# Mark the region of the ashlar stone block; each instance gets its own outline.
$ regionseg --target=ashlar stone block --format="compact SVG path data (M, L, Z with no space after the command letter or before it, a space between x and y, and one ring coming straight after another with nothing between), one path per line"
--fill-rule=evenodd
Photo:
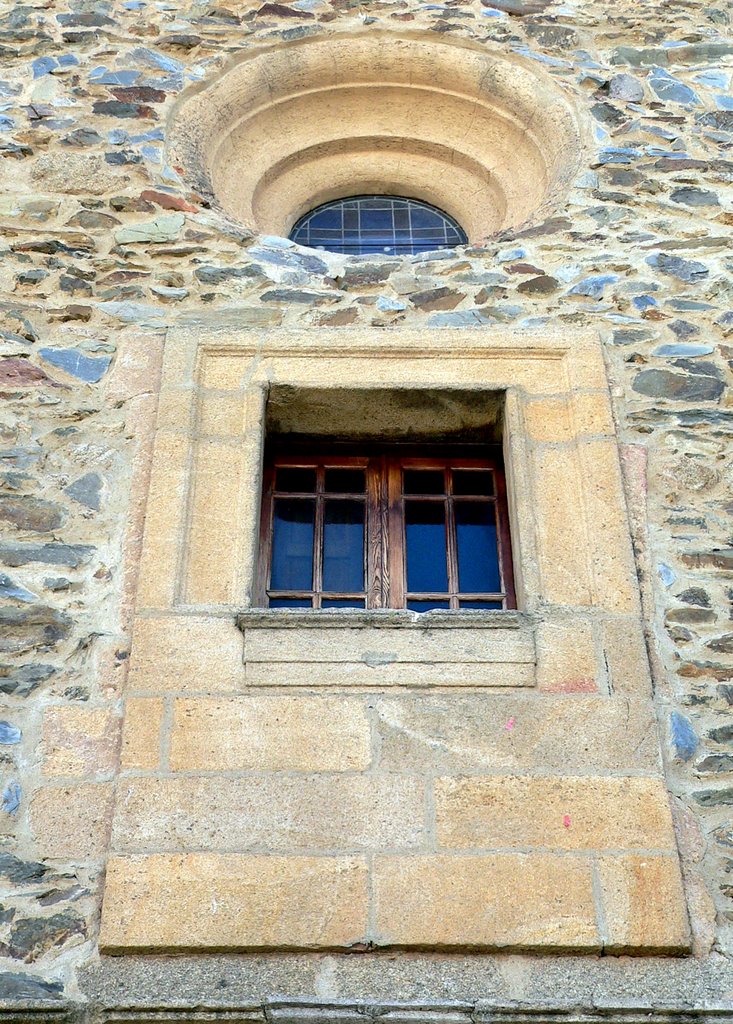
M221 855L205 854L112 857L108 863L100 939L100 951L111 953L135 950L157 952L179 949L194 951L335 948L346 948L364 940L367 917L367 869L360 857L325 857Z

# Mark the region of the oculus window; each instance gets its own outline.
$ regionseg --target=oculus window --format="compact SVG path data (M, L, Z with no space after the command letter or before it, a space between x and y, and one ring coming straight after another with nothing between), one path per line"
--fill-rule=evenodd
M425 203L411 199L391 196L358 196L335 201L318 207L299 219L291 231L290 239L302 245L345 254L363 254L409 255L442 248L450 248L467 243L467 236L457 222L445 213Z
M272 608L405 608L416 611L439 609L495 610L515 607L505 487L500 452L483 446L480 457L453 451L426 454L399 448L342 453L275 454L266 458L260 542L259 605Z

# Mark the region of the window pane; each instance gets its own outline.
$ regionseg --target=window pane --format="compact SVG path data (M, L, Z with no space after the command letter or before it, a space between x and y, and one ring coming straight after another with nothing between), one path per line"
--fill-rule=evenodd
M323 590L333 592L352 592L364 590L364 532L365 506L363 501L341 500L328 500L325 505L324 520L323 565Z
M276 479L275 490L289 492L307 492L314 493L316 489L316 470L311 468L277 468L276 473Z
M407 563L407 590L412 593L427 592L448 592L446 547L445 507L443 502L433 501L418 502L414 501L405 501L405 512L406 559Z
M494 486L493 473L488 470L453 470L453 493L456 495L489 496L494 494Z
M411 470L405 469L403 473L403 494L442 495L445 491L445 476L443 470Z
M504 604L500 601L492 601L460 600L460 609L489 610L501 610Z
M322 608L357 608L362 609L366 606L364 600L354 599L332 599L322 598Z
M346 253L360 253L383 252L413 254L447 246L466 244L467 238L461 227L447 214L422 202L402 197L358 196L332 202L309 212L298 221L291 231L291 239L299 244Z
M315 510L315 499L299 499L281 498L274 501L272 564L270 590L312 590L313 545Z
M365 471L360 469L334 468L325 470L325 491L332 493L365 493Z
M270 598L269 603L269 608L311 608L312 604L311 600L306 598Z
M449 601L431 600L407 600L407 609L419 612L429 611L435 609L449 609Z
M493 502L466 502L456 501L454 505L457 539L458 559L459 591L465 593L486 593L499 592L501 588L498 558L495 511Z

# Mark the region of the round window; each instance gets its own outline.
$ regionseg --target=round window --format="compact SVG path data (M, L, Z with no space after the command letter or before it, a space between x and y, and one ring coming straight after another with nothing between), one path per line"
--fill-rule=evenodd
M290 238L301 245L346 254L412 254L466 244L466 234L455 220L436 208L422 202L402 197L372 195L350 197L319 206L299 219L290 233Z

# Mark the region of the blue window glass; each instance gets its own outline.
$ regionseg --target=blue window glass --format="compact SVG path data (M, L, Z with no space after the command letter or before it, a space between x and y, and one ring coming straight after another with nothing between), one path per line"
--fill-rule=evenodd
M332 202L319 207L300 218L292 230L290 238L301 245L347 254L364 254L409 255L442 248L450 248L467 243L467 237L458 223L446 214L430 205L407 198L388 196L358 196Z

